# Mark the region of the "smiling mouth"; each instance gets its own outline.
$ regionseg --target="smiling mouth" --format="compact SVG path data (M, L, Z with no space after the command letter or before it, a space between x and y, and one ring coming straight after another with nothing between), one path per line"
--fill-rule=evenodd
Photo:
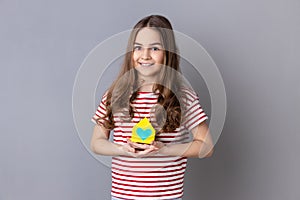
M142 66L147 67L154 65L154 63L138 63Z

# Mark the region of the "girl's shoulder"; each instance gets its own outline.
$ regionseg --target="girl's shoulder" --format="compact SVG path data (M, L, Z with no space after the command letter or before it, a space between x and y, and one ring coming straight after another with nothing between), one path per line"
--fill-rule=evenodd
M106 104L108 98L108 94L109 90L105 90L107 91L103 91L105 92L103 93L101 98L100 101L101 103Z
M197 93L195 92L193 88L189 87L181 87L180 90L180 96L183 102L190 103L195 101L199 99L199 97Z

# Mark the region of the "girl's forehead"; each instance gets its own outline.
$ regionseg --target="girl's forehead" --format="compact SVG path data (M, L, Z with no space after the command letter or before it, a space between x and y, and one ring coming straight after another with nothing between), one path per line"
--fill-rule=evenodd
M143 45L160 44L162 43L161 38L159 31L156 30L152 28L146 27L144 28L143 28L138 32L136 36L135 43L137 43Z

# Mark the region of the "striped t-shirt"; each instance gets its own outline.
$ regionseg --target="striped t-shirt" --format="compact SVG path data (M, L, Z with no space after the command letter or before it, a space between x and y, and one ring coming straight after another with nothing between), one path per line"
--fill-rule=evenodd
M184 175L188 158L179 156L175 157L156 154L157 155L144 158L138 158L123 156L113 157L111 170L112 172L112 186L111 195L118 198L127 200L132 199L147 199L151 200L158 199L170 199L181 198L183 195L183 187ZM155 139L167 144L178 143L183 143L191 141L191 135L189 131L208 118L200 106L199 99L195 92L188 90L184 90L183 93L185 97L183 101L186 107L184 119L180 127L171 133L160 133L156 135ZM150 120L153 116L153 106L157 105L158 94L151 92L138 92L138 96L134 101L132 105L135 109L134 116L131 120L124 121L119 114L114 114L113 118L115 125L113 132L113 139L114 143L122 144L126 143L127 138L131 138L131 133L133 126L146 116ZM94 123L106 113L106 93L102 99L92 119ZM103 119L98 122L103 123Z

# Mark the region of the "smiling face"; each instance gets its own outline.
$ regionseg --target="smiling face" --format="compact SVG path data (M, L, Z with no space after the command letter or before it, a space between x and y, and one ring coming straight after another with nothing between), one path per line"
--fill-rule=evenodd
M160 72L162 64L164 63L164 55L165 55L160 35L158 31L152 28L146 27L140 30L137 35L134 43L133 60L134 66L138 73L138 78L144 80L148 82L155 81L156 75Z

